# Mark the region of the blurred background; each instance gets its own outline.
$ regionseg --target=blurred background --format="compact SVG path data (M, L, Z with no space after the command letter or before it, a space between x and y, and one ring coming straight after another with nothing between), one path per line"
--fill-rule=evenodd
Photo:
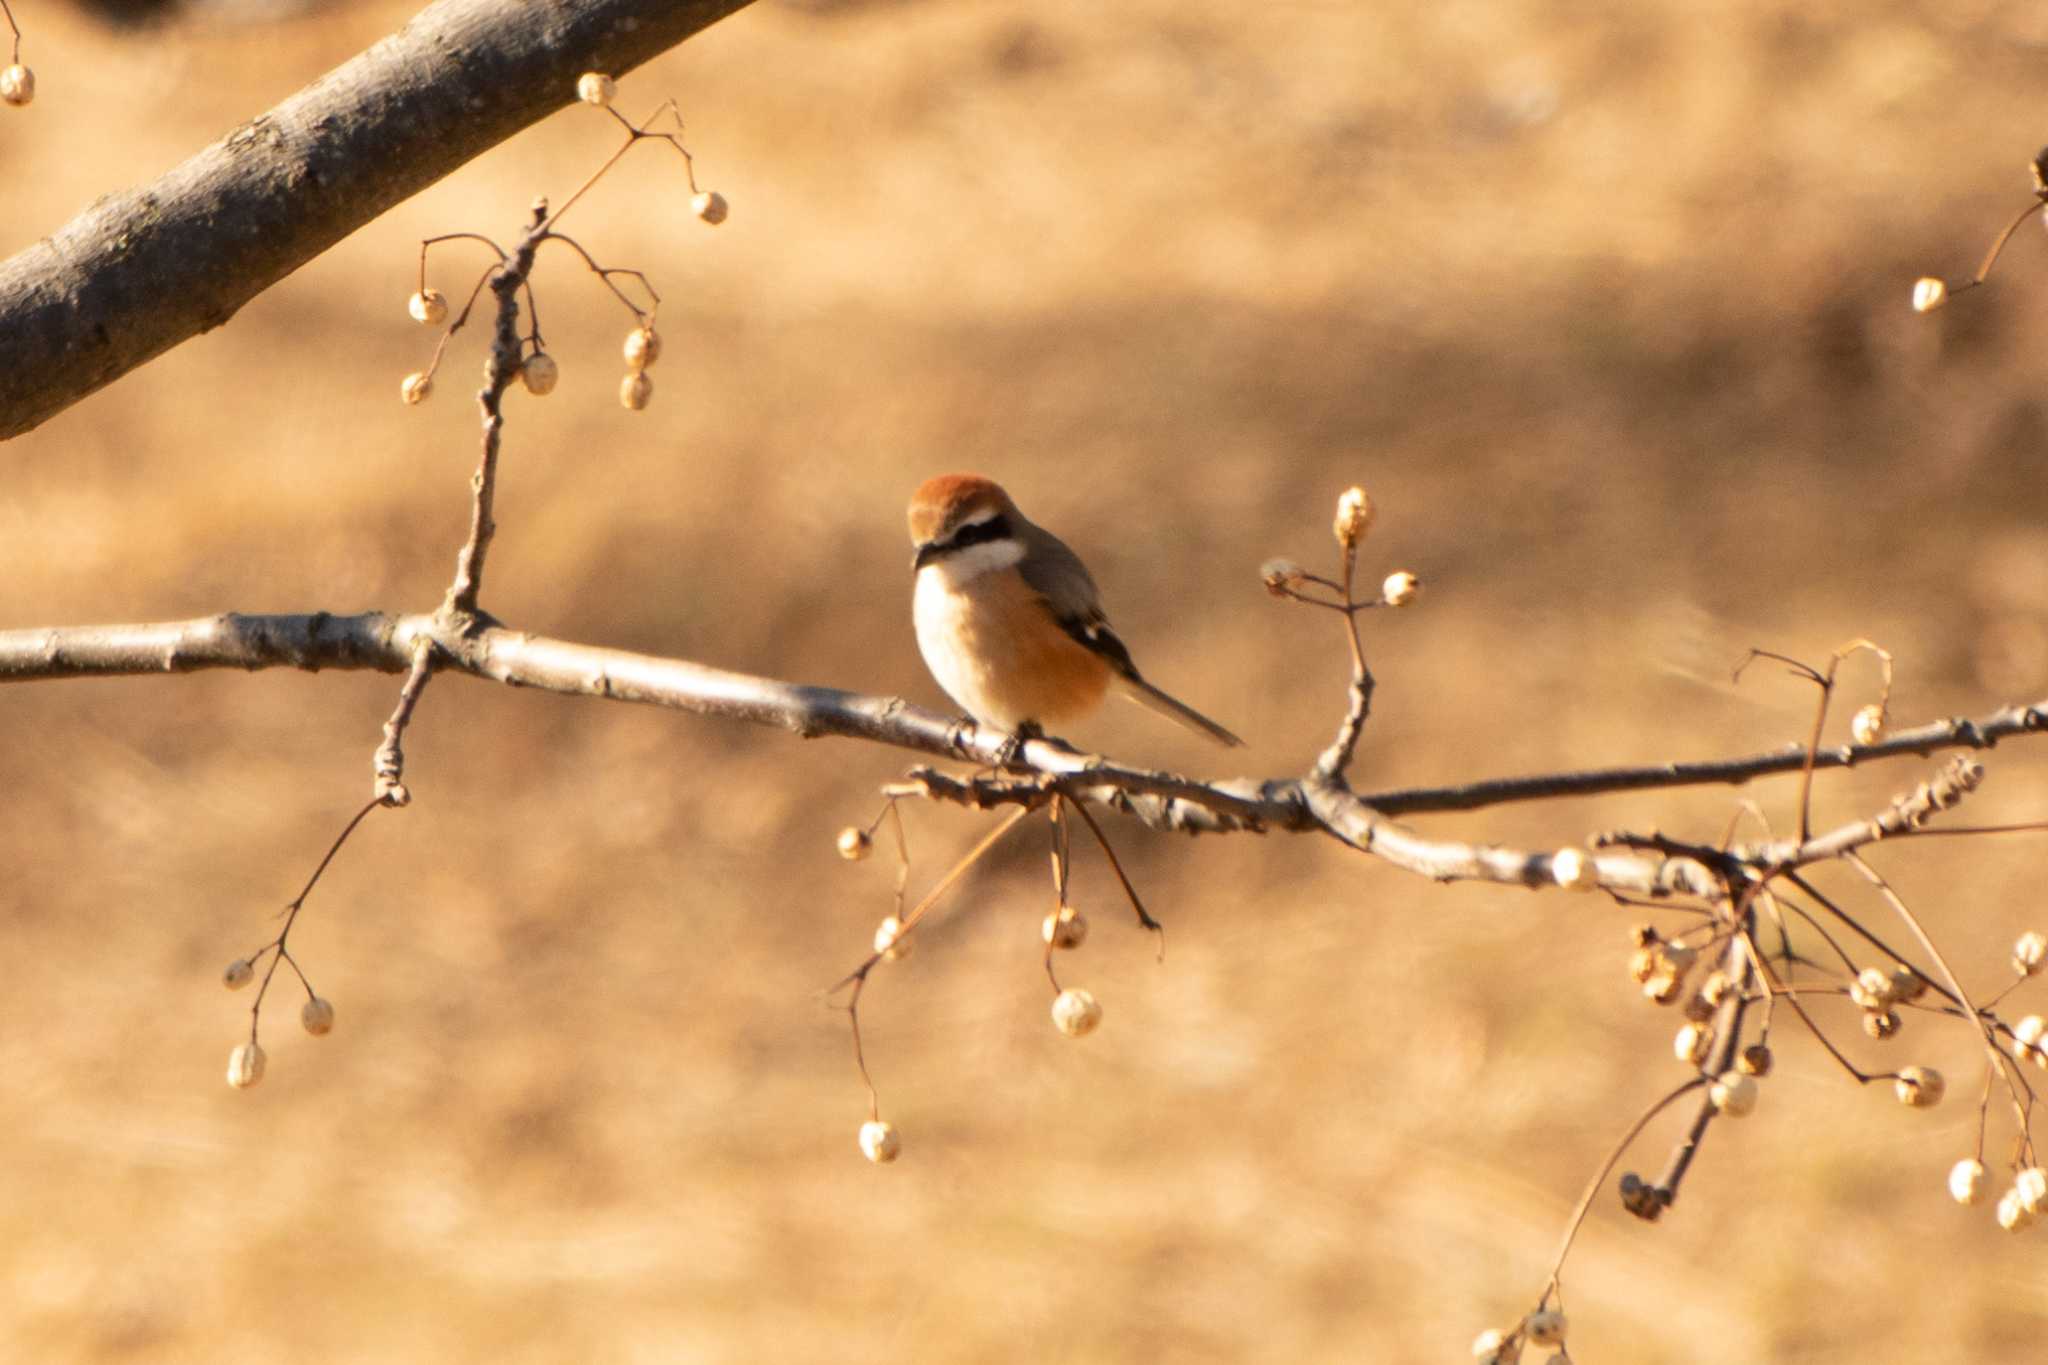
M2030 193L2048 15L2016 0L1859 4L1454 4L763 0L622 83L628 113L679 100L702 182L732 201L724 227L695 222L675 157L636 152L565 224L594 254L654 278L667 346L644 414L615 402L627 316L564 251L537 278L559 389L513 399L486 604L518 628L939 704L912 643L904 500L932 472L987 471L1084 553L1147 673L1251 739L1227 757L1128 706L1074 737L1123 758L1207 774L1301 772L1340 715L1345 654L1329 618L1268 600L1255 571L1272 554L1327 566L1334 495L1362 481L1382 509L1363 563L1422 575L1421 603L1369 621L1379 691L1357 778L1379 787L1759 750L1804 736L1812 690L1772 670L1728 680L1751 645L1815 659L1861 635L1896 652L1899 725L2048 694L2048 242L2028 224L1989 287L1925 318L1907 307L1916 275L1964 276ZM315 893L292 943L340 1024L311 1040L286 989L268 1020L269 1079L245 1094L221 1084L250 1000L220 990L220 967L256 946L360 800L395 678L275 673L17 686L1 696L0 1356L47 1361L1435 1361L1534 1305L1571 1205L1633 1116L1680 1078L1671 1030L1625 976L1630 913L1591 899L1429 883L1310 838L1116 836L1167 937L1161 961L1092 855L1075 884L1095 933L1062 974L1103 999L1103 1029L1076 1043L1051 1028L1035 932L1048 903L1042 834L1016 837L864 1001L868 1056L905 1156L871 1168L853 1141L866 1111L843 1016L820 1002L890 909L891 863L842 864L832 840L910 760L888 750L439 679L407 739L414 806L370 819ZM231 320L9 446L0 509L0 627L435 605L466 527L480 336L459 337L435 400L408 410L396 390L434 345L404 314L422 236L515 231L535 194L566 195L614 146L609 121L573 107L372 223ZM1961 1031L1916 1019L1866 1061L1948 1068L1952 1103L1909 1113L1788 1032L1756 1117L1716 1128L1674 1211L1649 1228L1601 1198L1565 1271L1575 1357L1588 1361L1867 1360L2035 1360L2048 1318L2042 1247L1947 1199L1946 1169L1974 1149L1979 1060ZM145 181L404 23L412 5L195 6L144 24L23 0L36 104L0 113L0 250L16 251L111 189ZM2018 838L1886 846L1872 855L1987 993L2040 903L2048 848ZM1423 819L1439 834L1552 848L1619 825L1714 840L1746 799L1790 829L1792 783ZM1998 749L1974 819L2048 813L2048 750ZM986 828L986 816L909 809L915 885L929 884ZM1819 822L1872 812L1928 771L1909 761L1824 782ZM434 258L433 283L459 298L484 263L459 247ZM1876 682L1862 659L1832 736ZM1662 1166L1669 1124L1621 1164Z

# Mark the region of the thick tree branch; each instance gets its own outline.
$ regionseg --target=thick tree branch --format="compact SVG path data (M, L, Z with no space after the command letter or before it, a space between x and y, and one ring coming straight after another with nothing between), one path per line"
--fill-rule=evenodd
M148 185L105 197L59 230L0 264L0 440L18 435L189 337L225 323L244 303L382 212L574 99L574 79L586 69L622 75L750 2L731 0L438 0L399 31Z
M1394 822L1380 799L1353 792L1341 778L1317 771L1300 778L1203 780L1126 766L1049 740L1031 740L1009 755L1010 736L888 698L757 677L689 662L549 639L447 611L405 615L223 615L180 622L0 631L0 682L286 666L412 672L427 647L437 669L568 694L646 703L789 730L801 736L840 735L985 765L991 774L966 779L920 767L905 784L920 795L975 806L1044 804L1056 794L1115 807L1154 827L1192 832L1277 830L1327 833L1349 846L1437 880L1482 880L1534 888L1556 883L1550 855L1427 836ZM1636 851L1603 850L1594 855L1598 884L1612 893L1712 899L1723 888L1711 855L1640 846ZM2042 729L2040 706L2008 709L1983 722L1953 721L1853 751L1841 760L1946 747L1985 747L2000 735ZM1625 779L1609 789L1629 789L1641 773L1704 772L1708 781L1727 781L1801 766L1770 754L1725 763L1617 770ZM1512 787L1516 796L1600 790L1595 775L1563 774L1516 784L1479 783L1478 790ZM1850 843L1882 837L1919 807L1914 796L1899 808L1900 821L1860 822ZM1476 806L1463 789L1449 789L1440 810ZM1841 850L1832 845L1785 855L1833 856Z
M184 621L0 631L0 682L281 667L409 672L420 640L432 642L437 668L572 695L638 702L788 730L805 738L832 735L876 741L909 750L997 767L1012 743L1009 734L944 717L904 701L748 675L686 661L551 639L476 621L460 613L221 615ZM1128 768L1048 740L1031 740L1016 755L1019 767L1077 785L1108 784L1135 796L1199 803L1211 811L1209 828L1304 827L1300 810L1252 780L1203 783L1177 775Z

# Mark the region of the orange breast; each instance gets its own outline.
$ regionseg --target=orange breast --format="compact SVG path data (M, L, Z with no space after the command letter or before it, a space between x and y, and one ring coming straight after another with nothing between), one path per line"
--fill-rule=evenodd
M1112 678L1108 664L1062 631L1019 575L1007 571L982 574L955 588L929 570L920 575L916 597L916 626L921 650L932 673L949 695L978 719L1007 729L1032 720L1049 729L1087 714L1100 705Z

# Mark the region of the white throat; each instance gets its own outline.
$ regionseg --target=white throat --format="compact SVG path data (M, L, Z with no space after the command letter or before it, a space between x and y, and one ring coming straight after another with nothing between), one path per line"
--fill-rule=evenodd
M1024 558L1025 547L1014 535L974 544L926 564L918 573L919 584L934 581L951 590L959 590L982 575L1015 567Z

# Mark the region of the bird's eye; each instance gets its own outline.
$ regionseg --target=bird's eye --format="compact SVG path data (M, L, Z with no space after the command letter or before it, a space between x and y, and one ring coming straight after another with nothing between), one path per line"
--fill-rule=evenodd
M959 528L949 540L950 546L965 547L1006 538L1013 534L1006 516L999 514L986 520L967 524Z

